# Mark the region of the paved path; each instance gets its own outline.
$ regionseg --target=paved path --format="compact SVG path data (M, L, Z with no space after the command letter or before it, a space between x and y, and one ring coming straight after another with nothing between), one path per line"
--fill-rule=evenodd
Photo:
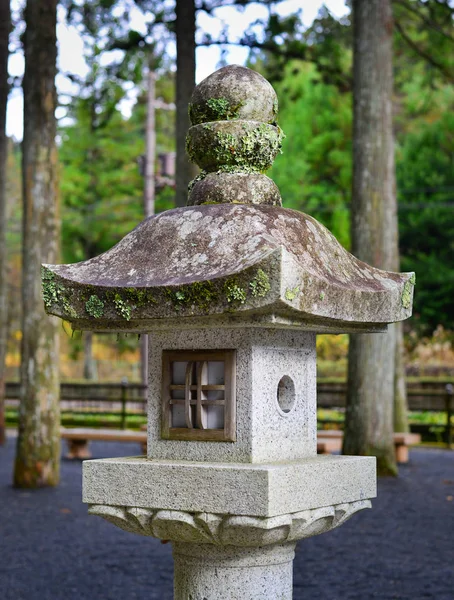
M371 511L363 511L337 530L299 543L294 572L294 600L421 600L425 599L454 600L454 452L416 449L411 452L411 463L401 468L399 479L382 479L379 483L379 495ZM172 600L172 564L170 544L164 545L157 540L126 533L96 517L89 517L81 500L81 464L62 460L62 482L58 488L33 491L14 490L10 485L15 440L9 440L6 448L0 448L0 600ZM136 444L92 443L92 449L96 457L121 456L138 454Z

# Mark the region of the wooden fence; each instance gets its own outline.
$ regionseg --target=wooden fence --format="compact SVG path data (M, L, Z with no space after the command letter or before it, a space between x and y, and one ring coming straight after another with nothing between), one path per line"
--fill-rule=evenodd
M127 418L131 415L146 415L146 386L137 383L120 382L122 383L62 383L60 387L60 407L62 413L72 413L80 415L95 415L99 416L115 414L119 418L121 428L126 428ZM6 408L17 408L19 399L19 383L6 382Z
M146 388L143 384L123 382L121 383L61 383L61 412L69 412L84 415L94 414L98 415L113 414L118 415L122 428L126 427L127 418L132 415L146 415ZM414 411L437 411L446 413L445 440L451 444L451 418L453 406L453 384L421 379L414 382L409 382L407 387L409 410ZM319 408L344 408L346 403L346 395L347 387L346 382L325 381L321 378L317 384L317 400ZM10 408L17 408L19 395L19 383L8 382L6 386L6 406Z

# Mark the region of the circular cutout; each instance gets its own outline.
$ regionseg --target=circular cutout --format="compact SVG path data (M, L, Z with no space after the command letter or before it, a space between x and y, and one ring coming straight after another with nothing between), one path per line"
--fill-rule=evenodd
M277 399L278 405L283 414L288 414L292 410L295 404L295 386L293 381L290 377L286 375L281 378L278 384L277 393Z

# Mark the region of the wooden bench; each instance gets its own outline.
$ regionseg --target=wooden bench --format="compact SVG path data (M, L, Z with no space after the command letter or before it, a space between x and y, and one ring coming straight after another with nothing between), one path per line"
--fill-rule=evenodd
M89 449L89 441L95 440L104 441L112 441L135 442L141 444L142 452L145 447L146 454L146 431L117 430L111 429L77 428L71 429L65 428L61 428L61 438L67 440L68 448L68 454L65 456L69 459L86 459L91 458L91 453Z
M324 430L318 431L317 440L317 452L321 454L327 454L338 451L341 451L342 447L343 431L335 430ZM396 461L399 463L408 463L409 457L409 446L415 445L421 443L421 437L419 434L409 433L402 433L396 432L393 434L396 456Z

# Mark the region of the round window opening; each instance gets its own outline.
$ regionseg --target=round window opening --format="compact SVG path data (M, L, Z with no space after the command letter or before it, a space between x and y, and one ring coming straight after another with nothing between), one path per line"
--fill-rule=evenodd
M279 380L277 391L277 401L280 409L283 413L288 414L293 408L295 404L295 386L293 381L290 377L286 375Z

